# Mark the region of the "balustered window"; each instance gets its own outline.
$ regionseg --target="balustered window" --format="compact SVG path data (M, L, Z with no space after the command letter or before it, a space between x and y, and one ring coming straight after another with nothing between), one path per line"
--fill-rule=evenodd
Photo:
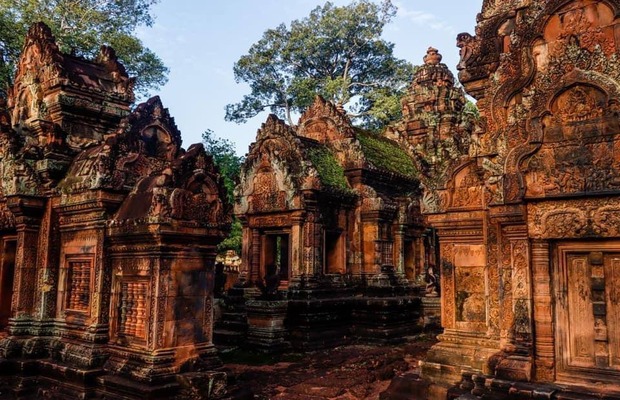
M393 266L394 264L393 256L394 250L394 245L393 241L382 241L381 244L381 264L384 265L388 265Z
M391 226L387 224L381 224L379 228L379 232L380 240L378 241L379 245L379 249L381 258L381 266L387 265L394 266L394 259L393 255L394 249L394 245L392 231Z
M119 336L123 336L129 338L133 338L146 341L147 312L146 308L147 302L148 281L130 280L126 280L121 283L119 318Z
M82 312L88 312L90 301L90 293L91 289L90 285L91 281L91 273L92 265L91 260L68 260L67 277L67 285L66 302L65 309Z

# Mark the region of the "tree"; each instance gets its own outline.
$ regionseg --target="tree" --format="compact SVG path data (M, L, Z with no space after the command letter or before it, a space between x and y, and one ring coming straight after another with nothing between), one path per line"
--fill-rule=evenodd
M243 158L236 155L234 143L227 139L217 137L211 129L207 129L202 135L203 142L206 152L212 156L215 164L218 168L224 179L224 183L226 187L228 197L230 202L234 202L234 188L238 182Z
M136 76L136 93L142 96L166 83L168 70L160 59L133 34L138 26L152 26L153 20L150 14L150 8L159 0L0 0L0 94L4 92L11 81L22 48L25 35L30 25L41 20L50 27L55 36L60 49L65 52L88 58L96 56L102 43L112 46L131 76Z
M293 125L291 112L301 112L311 104L317 93L334 103L346 106L350 115L367 127L377 127L399 118L401 110L399 98L412 76L413 66L406 61L395 58L393 54L393 44L381 39L383 28L395 16L396 8L389 0L376 4L368 0L358 0L347 6L337 7L330 2L316 8L305 19L292 21L289 28L284 24L266 31L261 39L250 47L248 54L242 56L234 65L234 74L237 82L247 82L251 90L239 103L226 105L226 120L241 123L265 110L269 110L288 120L289 124Z
M215 133L208 128L202 135L205 150L212 156L215 164L219 169L223 177L226 188L229 201L234 202L234 188L238 182L243 158L236 155L234 144L228 139L216 137ZM219 244L217 249L220 253L229 250L234 250L239 254L241 253L242 233L241 223L235 218L234 218L229 236Z

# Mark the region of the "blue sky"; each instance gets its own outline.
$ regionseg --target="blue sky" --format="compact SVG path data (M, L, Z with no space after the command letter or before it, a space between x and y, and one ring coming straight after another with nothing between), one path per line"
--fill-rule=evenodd
M238 155L244 155L267 114L257 116L243 125L224 121L225 104L238 102L250 89L243 83L236 84L233 74L233 65L267 29L307 16L312 9L325 3L317 0L203 0L162 0L153 10L156 21L153 27L144 27L139 30L139 36L147 46L159 55L170 69L169 82L157 93L170 111L182 133L185 149L192 143L201 141L201 135L204 130L211 129L220 137L228 138L235 143ZM394 43L396 56L420 65L427 48L431 46L438 48L444 57L443 61L454 71L458 60L458 50L455 46L456 35L461 32L474 32L476 14L481 10L482 0L392 0L398 8L398 15L384 30L383 38ZM347 5L350 0L334 0L335 5Z

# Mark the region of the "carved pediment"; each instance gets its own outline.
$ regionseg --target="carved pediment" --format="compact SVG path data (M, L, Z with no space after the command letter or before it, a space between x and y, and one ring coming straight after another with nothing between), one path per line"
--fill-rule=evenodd
M151 174L138 180L114 218L117 224L124 221L165 222L176 220L195 225L222 228L230 224L231 220L231 205L226 202L226 193L221 176L213 163L212 157L206 154L204 148L200 143L190 147L187 153L168 163L166 169Z
M299 136L308 138L323 143L328 143L353 137L354 133L351 123L344 110L340 109L320 96L316 96L314 103L304 112L299 121L297 132Z

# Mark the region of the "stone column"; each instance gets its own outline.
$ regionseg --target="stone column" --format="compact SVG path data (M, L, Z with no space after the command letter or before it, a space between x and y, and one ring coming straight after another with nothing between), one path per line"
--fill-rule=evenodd
M533 281L534 294L533 299L534 304L533 315L534 324L536 335L534 343L535 361L535 374L536 380L550 382L554 380L555 353L554 352L555 344L553 322L553 316L551 282L552 278L550 271L551 265L549 243L544 240L533 240L531 244Z
M505 314L503 319L507 320L504 328L508 329L508 335L503 349L508 355L499 363L496 373L498 377L509 380L532 381L532 293L529 243L527 237L527 225L505 225L502 230L501 251L501 263L510 263L503 268L509 268L500 279L509 282L508 286L502 285L502 299L501 309Z
M309 275L314 275L316 271L317 252L315 238L316 240L316 231L317 227L316 218L317 216L315 211L308 211L306 220L303 231L303 246L302 244L303 252L303 262L302 273Z
M290 249L291 253L291 262L292 278L297 277L304 273L302 256L303 248L303 225L304 217L301 213L297 214L291 218L292 225L291 230L291 245Z
M250 263L249 278L252 283L259 279L262 279L260 268L262 244L260 233L258 229L254 228L251 231L251 240L249 246L251 250L250 259Z
M405 226L402 224L396 224L394 227L394 254L393 256L394 260L395 272L404 276L405 272L404 263L405 263L404 256L404 236Z
M251 260L251 229L249 228L247 219L243 217L239 217L242 227L242 248L240 256L241 258L241 266L239 278L240 281L243 282L250 278Z
M37 255L41 218L45 204L45 199L32 197L18 196L7 197L7 204L10 210L15 215L17 236L17 245L12 305L12 317L9 324L9 330L12 335L24 335L29 334L34 317L37 286Z

